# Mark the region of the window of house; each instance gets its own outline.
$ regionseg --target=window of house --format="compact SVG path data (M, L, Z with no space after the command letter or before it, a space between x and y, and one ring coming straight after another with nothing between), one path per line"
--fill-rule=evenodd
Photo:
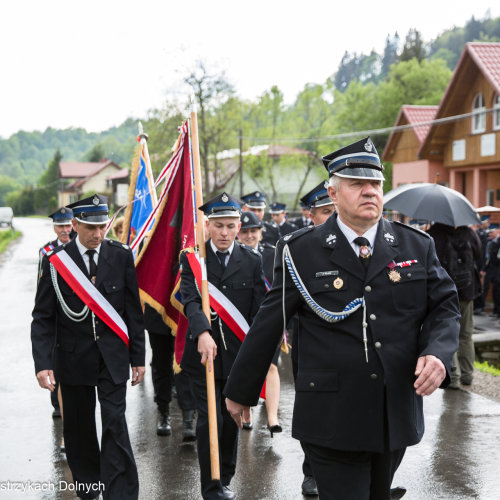
M487 189L486 192L486 205L493 206L494 206L494 189Z
M453 141L452 148L452 160L455 161L461 161L465 160L466 156L466 148L465 141L466 140L462 139L461 140L457 140Z
M481 133L485 131L486 120L484 99L482 94L477 94L473 102L472 130L473 133Z
M493 113L493 128L496 130L500 129L500 95L496 94L493 105L494 110Z

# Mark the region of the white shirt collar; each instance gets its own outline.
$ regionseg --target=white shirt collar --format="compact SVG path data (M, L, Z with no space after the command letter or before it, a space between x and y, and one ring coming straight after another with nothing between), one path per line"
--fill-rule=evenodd
M83 256L89 249L84 246L79 240L78 234L77 236L76 234L75 240L77 247L81 255ZM99 256L100 248L101 244L96 248L95 248L97 256Z
M357 254L359 249L358 245L353 242L359 235L352 229L342 222L340 216L337 216L337 222L339 227L351 246ZM369 242L372 252L374 248L374 244L378 227L378 224L374 224L370 229L360 236L365 237Z
M210 244L213 251L216 255L217 250L218 251L220 252L222 250L217 249L217 248L211 239L210 240ZM234 248L234 240L230 247L226 250L223 252L228 252L230 257Z

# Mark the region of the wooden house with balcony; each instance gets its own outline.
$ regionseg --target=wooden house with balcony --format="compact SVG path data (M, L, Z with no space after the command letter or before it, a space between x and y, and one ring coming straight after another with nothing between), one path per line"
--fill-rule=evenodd
M500 208L500 43L467 43L439 106L402 106L395 125L422 125L392 131L382 155L383 160L393 162L393 187L412 182L435 182L437 173L439 182L464 194L475 207L490 205Z

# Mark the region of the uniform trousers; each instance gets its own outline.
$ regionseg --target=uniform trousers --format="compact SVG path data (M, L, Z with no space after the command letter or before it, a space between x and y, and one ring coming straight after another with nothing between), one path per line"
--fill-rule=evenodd
M385 415L384 432L384 449L382 453L337 450L302 442L301 443L310 463L317 485L320 500L390 500L390 493L393 477L405 454L406 448L390 451L388 435L387 415Z
M148 331L150 343L152 350L151 371L156 403L160 412L167 412L172 396L172 387L175 383L178 403L181 410L194 410L196 406L191 386L190 375L183 370L178 374L173 374L173 362L175 339L171 334L159 333Z
M174 338L170 333L166 334L155 333L148 330L150 343L152 350L152 359L151 366L152 378L155 396L154 400L156 403L160 412L167 412L171 400L172 388L174 379L173 368L174 342Z
M473 315L473 301L460 301L460 313L461 313L458 351L454 354L453 361L453 366L451 378L451 382L456 384L460 381L470 384L473 377L475 354L474 342L472 337L474 328Z
M226 380L215 379L215 389L218 429L219 451L221 479L217 481L211 480L211 472L208 415L206 382L205 378L192 376L191 379L198 415L196 428L198 459L200 467L200 475L202 496L205 500L222 498L222 485L228 486L235 473L236 466L238 437L239 431L236 424L227 410L223 393Z
M64 405L63 430L67 460L80 498L95 498L101 489L104 500L137 500L139 489L138 475L129 437L125 415L126 403L126 382L115 384L101 357L97 386L97 393L100 405L102 426L101 449L99 449L95 418L96 398L96 386L78 386L60 383Z
M291 350L292 370L294 381L295 383L296 379L298 370L298 347L299 325L298 317L293 316L289 323L289 327L290 327L288 331L292 333L292 346ZM302 446L304 453L304 458L302 466L302 469L304 476L313 476L313 472L306 453L304 447Z

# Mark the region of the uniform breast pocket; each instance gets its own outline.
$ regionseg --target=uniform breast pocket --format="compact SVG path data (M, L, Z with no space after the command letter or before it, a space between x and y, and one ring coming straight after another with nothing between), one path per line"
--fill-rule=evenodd
M405 268L396 268L388 273L388 279L391 284L393 302L396 309L400 311L415 311L426 306L426 281L427 273L424 267L420 266L412 266Z
M117 309L122 310L124 306L123 301L124 303L124 286L123 282L115 281L107 281L103 282L104 294L105 298Z
M231 285L232 290L236 291L237 292L243 292L243 293L247 291L250 292L253 290L254 285L254 281L250 279L249 280L233 281Z

